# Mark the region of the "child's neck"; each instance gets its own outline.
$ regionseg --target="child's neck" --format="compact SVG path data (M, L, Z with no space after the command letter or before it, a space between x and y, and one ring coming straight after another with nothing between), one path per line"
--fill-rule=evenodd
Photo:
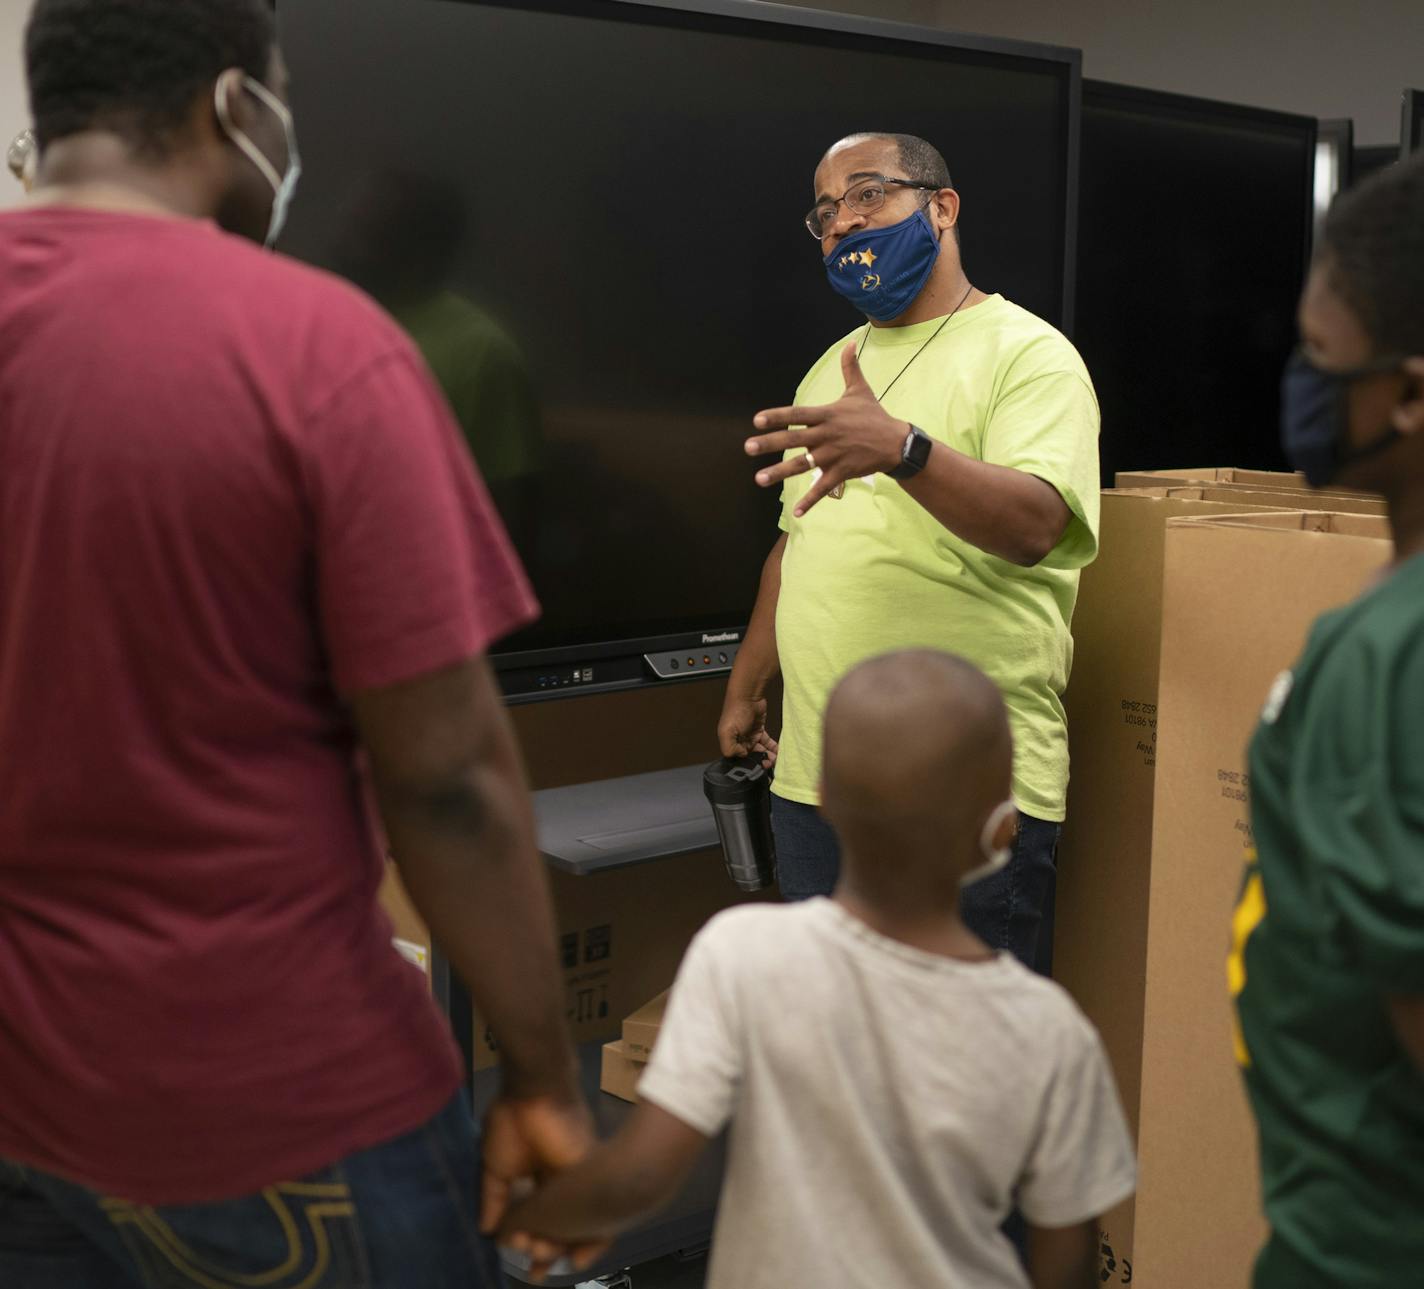
M962 961L979 962L994 960L996 954L966 927L955 908L935 908L932 902L922 902L915 908L896 910L864 898L843 878L831 897L842 907L877 933L921 951Z

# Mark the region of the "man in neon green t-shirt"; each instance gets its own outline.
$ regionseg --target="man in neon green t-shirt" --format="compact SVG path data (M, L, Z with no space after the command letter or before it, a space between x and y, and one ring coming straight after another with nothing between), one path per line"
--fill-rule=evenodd
M796 406L759 413L749 455L784 452L783 462L757 473L760 486L783 485L782 534L767 560L753 617L730 680L718 733L725 756L757 751L777 760L773 820L782 893L792 899L830 892L840 864L834 833L818 814L822 712L835 682L865 657L896 649L931 646L963 655L996 681L1007 703L1015 740L1014 794L1022 817L1009 865L965 889L964 916L976 934L1033 966L1046 967L1052 934L1039 931L1052 897L1055 849L1064 812L1068 769L1067 730L1061 698L1071 664L1070 624L1080 569L1096 556L1098 512L1097 403L1087 371L1068 339L1026 310L971 286L960 259L957 226L960 203L941 155L924 140L902 135L853 135L834 145L818 166L808 227L819 242L832 286L867 314L869 321L825 352L797 389ZM785 682L780 748L765 728L765 690L779 671Z

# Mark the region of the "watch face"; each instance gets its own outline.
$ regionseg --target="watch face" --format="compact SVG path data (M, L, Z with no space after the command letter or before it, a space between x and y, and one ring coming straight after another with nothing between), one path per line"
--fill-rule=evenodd
M901 463L890 472L890 477L899 480L908 479L918 473L926 464L933 442L927 434L913 425L902 449Z

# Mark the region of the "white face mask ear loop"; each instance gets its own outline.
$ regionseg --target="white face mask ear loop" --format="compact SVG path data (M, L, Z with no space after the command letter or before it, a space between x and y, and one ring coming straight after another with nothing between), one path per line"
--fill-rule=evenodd
M1005 819L1014 817L1018 814L1016 804L1011 797L994 809L986 820L981 833L981 850L987 852L999 850L993 844L995 835ZM1012 848L1013 836L1017 836L1017 827L1009 843Z
M1011 861L1013 850L1012 839L1008 846L994 847L995 836L1004 819L1017 816L1017 804L1010 798L1002 803L991 812L981 829L980 846L983 862L963 874L960 880L962 885L972 884L1001 870Z
M232 142L241 149L263 175L275 193L281 188L282 179L270 162L247 136L232 120L228 99L228 81L219 81L215 94L215 107L219 120Z
M246 77L244 83L245 87L252 92L273 111L282 125L286 142L287 153L286 164L287 170L300 169L300 158L298 153L292 115L291 111L272 91L251 77Z

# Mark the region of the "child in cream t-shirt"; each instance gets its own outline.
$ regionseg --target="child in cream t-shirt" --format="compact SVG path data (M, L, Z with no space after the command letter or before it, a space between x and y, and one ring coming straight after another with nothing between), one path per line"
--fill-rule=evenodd
M1012 837L1011 742L1001 697L982 673L946 653L911 651L875 658L852 671L830 699L825 726L824 810L840 835L844 869L834 897L785 906L755 905L724 911L696 937L681 967L652 1059L639 1085L640 1104L616 1136L510 1213L503 1226L504 1241L545 1267L561 1249L612 1236L672 1197L704 1146L730 1123L730 1143L708 1279L710 1289L841 1286L985 1289L1059 1289L1097 1284L1097 1218L1135 1189L1132 1146L1099 1038L1064 990L978 942L958 919L959 885L1000 862ZM1029 1223L1029 1271L1000 1227L1015 1206Z

